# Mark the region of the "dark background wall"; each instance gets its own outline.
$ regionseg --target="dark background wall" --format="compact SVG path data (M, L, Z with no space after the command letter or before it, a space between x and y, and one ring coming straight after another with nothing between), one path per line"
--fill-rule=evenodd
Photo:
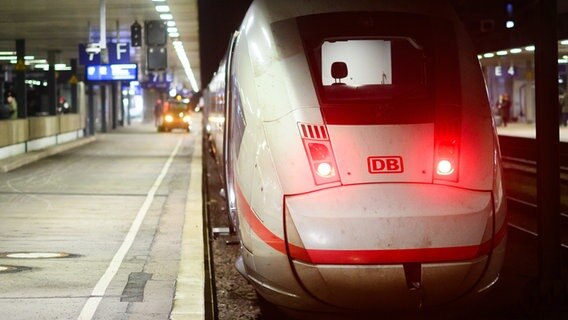
M198 0L199 12L199 23L201 76L202 82L202 87L206 87L212 77L213 73L217 70L220 61L227 50L229 38L233 31L237 30L252 0Z

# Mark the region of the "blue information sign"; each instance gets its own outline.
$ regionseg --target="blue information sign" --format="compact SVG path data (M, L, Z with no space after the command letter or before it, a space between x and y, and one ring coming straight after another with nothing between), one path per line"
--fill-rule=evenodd
M111 64L121 64L130 63L130 43L108 43L107 46L108 50L109 62Z
M133 81L137 80L138 73L137 64L105 64L103 65L88 65L86 68L86 77L87 81Z
M169 89L173 80L173 74L170 72L153 73L149 72L145 78L144 76L143 86L146 88Z
M130 63L130 43L107 43L107 49L109 61L107 61L111 64L125 64ZM82 65L97 65L101 64L100 53L87 53L85 44L79 44L79 63Z

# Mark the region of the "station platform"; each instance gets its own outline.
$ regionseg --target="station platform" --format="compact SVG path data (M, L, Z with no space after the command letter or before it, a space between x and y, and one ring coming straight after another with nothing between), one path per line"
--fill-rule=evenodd
M192 133L178 132L158 134L153 123L134 123L129 126L14 156L0 160L0 194L2 205L0 212L3 222L3 243L0 249L0 274L5 286L1 297L4 319L67 319L76 318L85 320L134 318L141 319L205 319L206 304L203 293L205 283L203 238L202 159L201 116L197 115ZM22 262L2 256L1 252L13 250L17 247L52 247L58 249L42 251L71 252L80 258L68 263L68 267L53 268L63 262L47 259ZM20 228L15 227L19 218L9 215L15 208L31 225L23 229L29 235L21 237L32 244L18 243ZM47 208L28 209L32 201L18 203L19 196L48 202ZM45 175L57 176L48 188L41 182ZM58 230L56 235L46 239L45 230ZM86 286L67 285L69 278ZM52 297L53 302L41 305L43 297ZM100 262L109 257L108 268ZM37 286L37 281L52 283ZM74 241L66 240L76 234ZM33 298L20 299L27 294ZM108 243L100 248L92 249L104 243ZM65 269L66 275L58 274Z
M534 123L520 123L514 122L509 124L506 126L500 126L496 127L498 135L518 137L529 138L536 139L536 128ZM562 142L568 142L568 127L559 126L559 140Z

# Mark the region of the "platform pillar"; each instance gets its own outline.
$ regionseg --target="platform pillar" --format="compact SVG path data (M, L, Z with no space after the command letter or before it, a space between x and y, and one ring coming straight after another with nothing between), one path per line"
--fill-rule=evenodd
M17 112L17 118L26 118L28 113L27 110L27 88L25 82L26 74L25 59L24 61L25 53L25 39L16 39L16 50L17 62L16 66L14 70L16 75L15 80L15 98L18 105ZM1 97L4 99L4 96Z
M71 91L70 112L73 113L78 113L78 103L77 72L78 63L76 58L72 58L74 59L70 59L70 63L72 75L72 78L70 82Z
M100 92L101 122L101 132L106 133L108 129L107 128L107 89L105 84L101 84L103 85L100 85Z
M56 60L56 56L57 50L48 50L48 59L49 68L47 76L48 101L47 110L48 115L56 115L57 113L58 98L57 95L57 83L55 67Z
M536 133L537 147L537 201L539 218L538 233L539 281L540 301L546 305L558 300L557 295L562 293L561 265L560 208L559 138L558 82L558 50L556 21L557 17L556 0L539 0L539 4L535 54Z
M87 118L88 124L88 135L95 135L96 129L95 122L96 118L95 114L94 97L94 86L92 83L88 83L87 87L88 87L87 91L88 99L88 107L87 105L88 110L87 114L88 114Z

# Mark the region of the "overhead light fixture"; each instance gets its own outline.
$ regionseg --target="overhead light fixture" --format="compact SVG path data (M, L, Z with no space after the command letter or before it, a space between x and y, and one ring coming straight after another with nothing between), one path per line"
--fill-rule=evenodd
M528 46L524 48L526 49L524 50L529 51L534 51L535 50L535 46Z
M507 19L506 24L506 28L509 29L514 28L515 24L514 19L514 11L513 4L511 3L507 3L506 5Z
M33 66L35 67L33 68L38 69L42 69L46 71L50 70L49 69L49 64L37 64Z
M43 64L47 64L48 63L47 60L43 59L38 59L34 60L25 60L25 65ZM16 64L17 62L18 61L14 58L13 60L10 60L11 65L12 64Z
M170 9L168 5L159 5L155 6L156 11L161 13L165 13L170 12Z
M486 58L490 58L494 57L494 53L485 53L483 56Z
M501 50L503 51L498 51L495 53L499 56L503 56L508 54L509 53L505 50Z
M184 69L186 76L188 79L191 85L194 92L198 92L199 91L199 87L196 80L189 61L185 52L182 42L178 40L172 42L173 45L175 49L177 55Z
M13 55L0 55L0 60L16 60L17 58L17 56ZM24 56L24 60L33 60L36 58L33 56Z
M33 80L27 79L29 80L25 80L25 83L29 85L32 85L39 86L43 83L41 81L37 80Z
M509 51L509 52L513 54L516 54L522 52L522 49L518 48L514 48Z
M55 63L54 68L56 71L70 71L71 69L71 67L66 65L67 64L56 64ZM43 69L44 71L48 71L49 69L49 64L36 64L32 66L36 69Z
M68 71L72 70L70 66L68 66L65 64L55 64L55 70L58 71Z
M153 2L158 3L164 3L162 4L156 4L155 7L156 11L161 14L159 14L160 19L165 21L167 25L167 31L170 38L177 38L173 39L172 43L175 49L177 55L182 65L186 76L191 85L193 91L198 92L199 90L199 86L196 81L195 76L191 68L191 65L185 51L183 47L183 43L178 39L177 39L180 35L179 30L175 21L172 14L170 13L170 9L165 0L152 0Z

